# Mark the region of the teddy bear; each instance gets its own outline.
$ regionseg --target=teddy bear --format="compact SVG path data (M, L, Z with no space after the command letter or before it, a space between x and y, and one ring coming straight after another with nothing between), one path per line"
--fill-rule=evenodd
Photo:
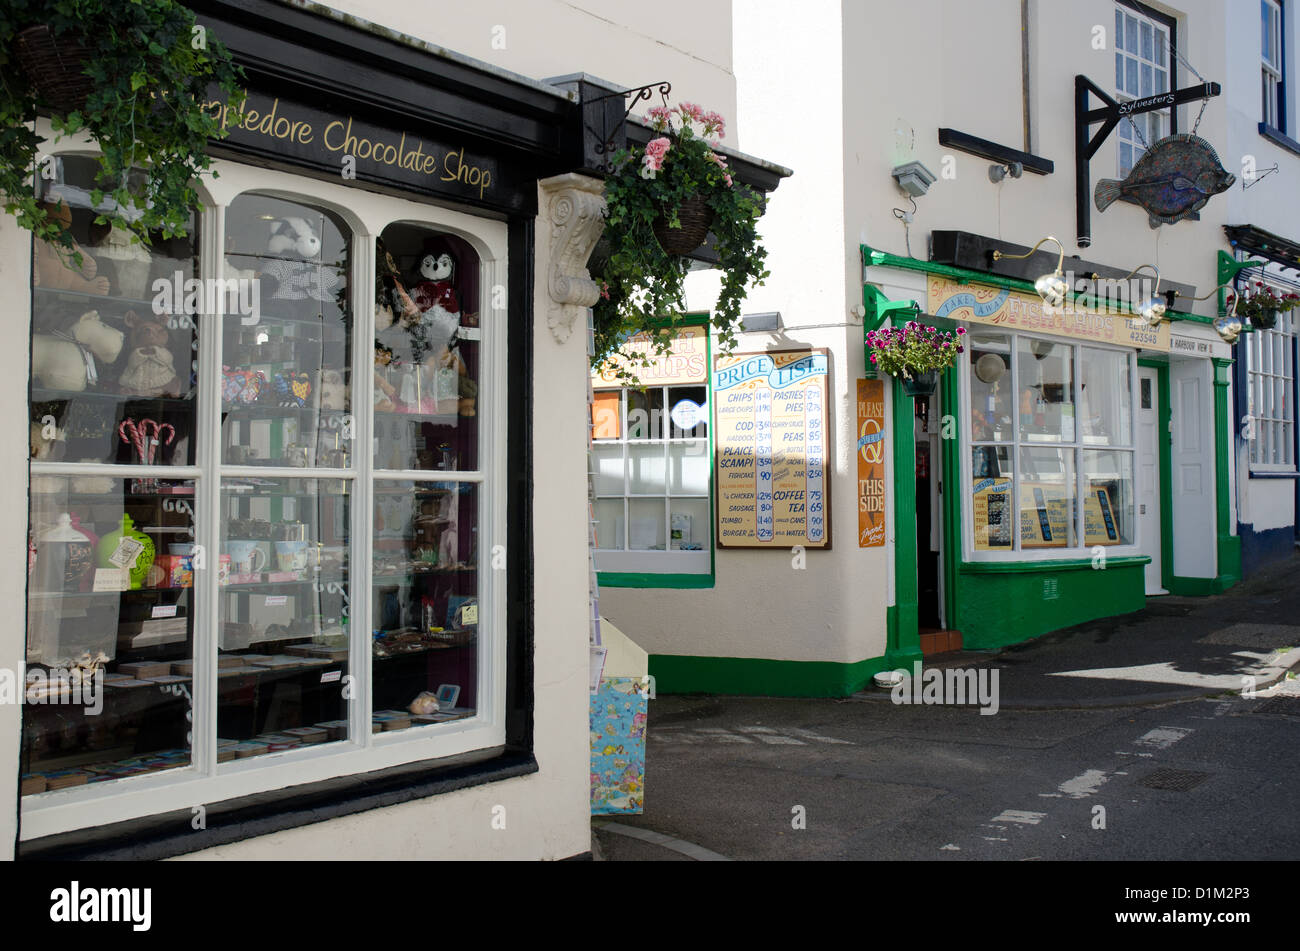
M263 282L262 293L274 300L300 301L309 300L325 303L336 302L338 292L344 286L344 279L337 269L325 266L319 262L322 246L320 238L304 218L288 217L272 221L266 250L275 257L266 262L258 276Z
M33 282L35 286L53 290L68 290L105 296L109 291L110 283L107 277L98 274L98 263L84 248L74 241L70 249L47 242L37 241ZM66 229L71 227L71 210L65 201L60 199L57 203L44 205L54 219ZM73 254L81 254L81 263L78 268Z
M118 224L102 225L92 223L90 227L91 243L100 259L112 262L116 275L119 294L124 297L137 300L144 298L153 261L151 253L135 238L130 230Z
M157 316L142 316L129 310L124 319L129 331L129 353L126 366L118 380L123 392L143 396L160 396L179 397L182 389L174 364L174 356L169 348L169 335L164 318Z
M318 372L317 389L319 395L321 409L340 411L346 409L348 392L341 370L335 369L325 369Z
M94 355L106 363L110 364L116 361L122 350L125 337L122 331L104 324L101 320L98 312L93 310L82 314L72 329L72 335L77 342L91 350Z
M94 373L93 357L76 341L65 336L37 333L32 336L32 375L43 387L70 392L80 392L85 390Z

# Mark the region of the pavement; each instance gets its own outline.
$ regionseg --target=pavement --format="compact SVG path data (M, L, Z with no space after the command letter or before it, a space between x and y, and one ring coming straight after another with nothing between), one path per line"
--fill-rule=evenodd
M1300 763L1289 752L1300 739L1300 682L1290 668L1300 663L1300 555L1265 569L1224 594L1205 598L1158 597L1134 614L1080 624L1001 651L959 653L931 658L926 667L959 667L997 673L998 715L985 716L971 705L895 705L887 690L873 687L847 699L662 696L649 704L645 815L593 818L593 856L609 861L858 858L966 860L1022 858L1252 858L1291 855L1300 847L1300 818L1293 818ZM1123 835L1105 835L1095 825L1095 806L1106 806ZM1273 831L1267 843L1249 841L1239 833L1254 822Z

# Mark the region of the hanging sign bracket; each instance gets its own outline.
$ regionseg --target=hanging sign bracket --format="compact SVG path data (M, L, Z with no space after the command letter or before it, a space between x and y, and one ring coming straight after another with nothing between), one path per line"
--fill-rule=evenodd
M1084 75L1075 75L1075 149L1077 246L1083 248L1091 245L1090 216L1091 198L1090 162L1110 135L1124 118L1199 100L1205 100L1221 95L1220 83L1208 82L1151 97L1122 102L1116 100ZM1106 103L1102 107L1090 109L1089 93ZM1103 123L1094 136L1091 127L1097 123Z

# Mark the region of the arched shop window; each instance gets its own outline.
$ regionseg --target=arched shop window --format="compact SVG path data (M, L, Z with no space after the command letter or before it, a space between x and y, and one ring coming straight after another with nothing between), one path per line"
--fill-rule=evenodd
M973 329L968 336L969 415L966 424L970 448L968 523L974 559L997 559L997 553L1023 559L1080 555L1098 546L1132 546L1137 543L1134 501L1133 355L1129 352L984 329Z
M84 256L81 265L40 242L34 247L27 662L35 688L24 707L22 753L24 827L43 835L101 823L105 798L119 817L130 818L421 760L501 746L504 741L504 570L485 570L504 537L505 422L495 419L504 388L506 225L469 214L229 163L222 170L255 185L195 216L187 235L143 247L93 223L94 160L66 154L42 194L65 214ZM361 221L393 221L376 236Z

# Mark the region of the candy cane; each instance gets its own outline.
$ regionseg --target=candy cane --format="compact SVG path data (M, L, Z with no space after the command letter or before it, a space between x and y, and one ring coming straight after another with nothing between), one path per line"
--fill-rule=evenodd
M123 441L134 445L141 464L146 464L146 451L144 441L144 436L133 420L127 419L122 422L119 428L119 433Z

